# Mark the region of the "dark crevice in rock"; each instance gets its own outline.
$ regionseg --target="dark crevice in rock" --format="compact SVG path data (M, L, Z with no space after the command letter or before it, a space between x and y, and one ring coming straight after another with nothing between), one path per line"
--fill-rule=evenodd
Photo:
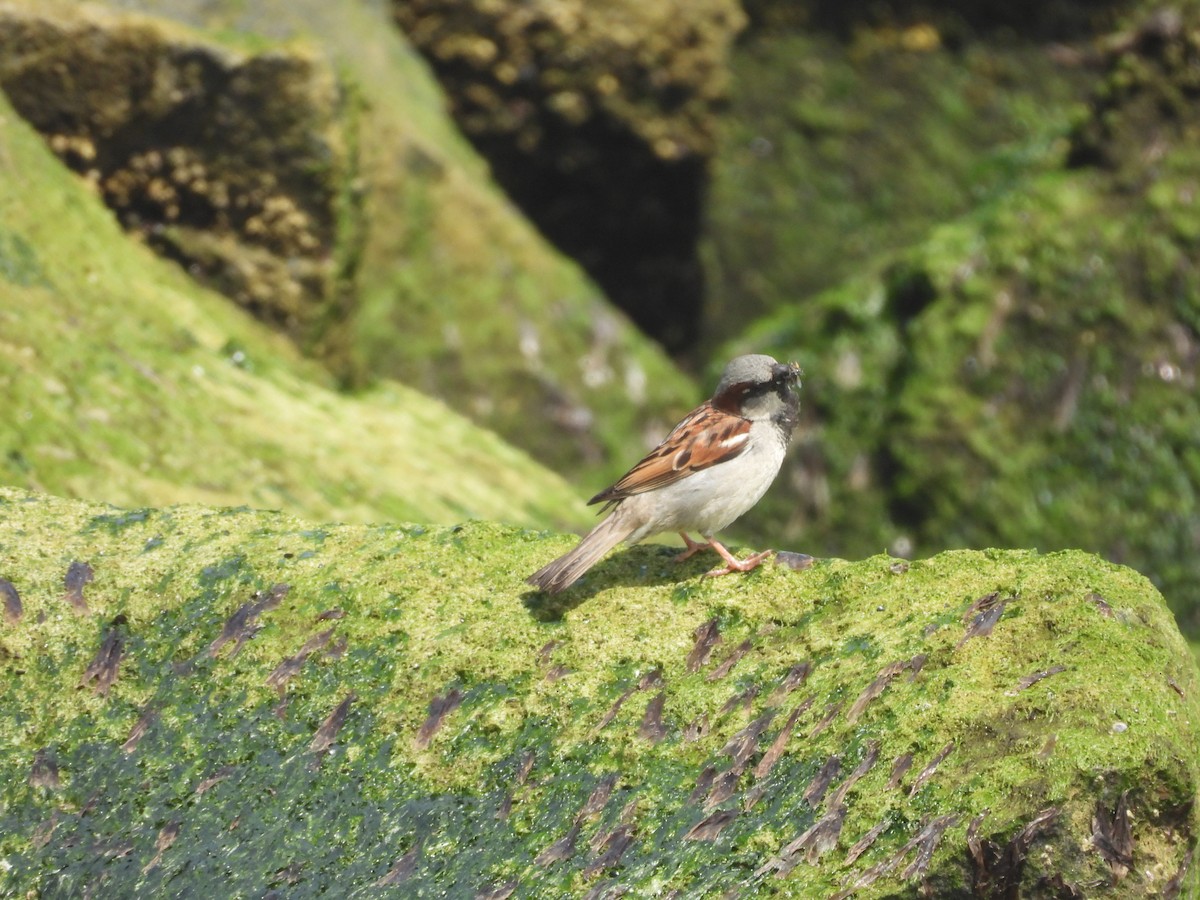
M929 24L943 32L943 41L953 45L974 35L1018 34L1040 40L1073 40L1092 34L1124 6L1128 5L1127 0L1049 0L1019 0L1007 4L977 0L965 3L952 0L813 0L797 3L786 0L744 0L751 30L780 25L803 25L818 30L828 31L842 38L848 38L862 28L896 29L911 28Z
M619 122L603 119L580 129L549 124L542 146L532 153L521 150L505 137L468 134L477 150L488 159L497 182L552 244L583 267L616 306L625 312L641 330L673 352L686 350L698 340L704 289L703 275L696 253L707 168L703 159L657 160L641 140L627 134ZM454 84L455 74L436 68L446 84Z
M604 6L557 10L550 4L492 4L455 0L397 0L391 5L397 22L426 57L448 96L453 117L477 150L489 161L495 180L554 245L577 262L642 330L674 353L691 348L699 338L704 286L698 249L716 111L724 93L725 53L743 20L738 6L718 0L697 5L664 5L626 14Z

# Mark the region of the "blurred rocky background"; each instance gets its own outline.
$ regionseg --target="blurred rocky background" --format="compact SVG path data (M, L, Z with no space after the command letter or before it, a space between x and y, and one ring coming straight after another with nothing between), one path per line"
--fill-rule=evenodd
M589 496L631 463L704 393L728 356L752 349L799 361L806 370L804 422L783 478L737 534L748 542L853 558L881 551L925 557L944 547L1083 547L1139 569L1155 580L1193 640L1200 632L1200 271L1200 4L1128 2L974 3L586 0L113 0L107 4L5 0L0 3L0 82L14 111L74 173L74 188L14 149L27 128L6 112L0 156L0 370L13 412L0 426L0 476L5 482L100 499L169 502L183 494L371 520L399 508L369 498L373 475L397 498L437 481L439 502L425 517L505 516L477 485L503 483L530 524L582 526L588 513L561 498L572 490L514 450L458 455L499 435ZM236 429L219 427L231 404L207 405L205 391L178 395L203 366L233 366L245 398ZM188 277L167 274L139 248L116 247L85 210L103 203L129 235ZM331 458L359 489L308 503ZM272 454L253 471L212 460L261 458L267 434ZM386 448L400 421L412 422L397 461ZM215 308L217 302L249 312L250 325ZM116 279L104 260L129 259ZM127 387L112 373L143 370ZM185 446L163 434L164 416Z

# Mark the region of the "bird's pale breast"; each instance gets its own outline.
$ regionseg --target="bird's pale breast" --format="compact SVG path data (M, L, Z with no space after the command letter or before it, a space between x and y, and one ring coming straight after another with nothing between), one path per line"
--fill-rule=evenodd
M776 477L783 460L786 447L772 424L764 422L755 426L756 433L745 450L731 460L694 473L679 481L650 492L633 496L622 503L629 508L625 512L646 522L627 539L631 543L661 532L690 531L709 536L722 530L755 505Z

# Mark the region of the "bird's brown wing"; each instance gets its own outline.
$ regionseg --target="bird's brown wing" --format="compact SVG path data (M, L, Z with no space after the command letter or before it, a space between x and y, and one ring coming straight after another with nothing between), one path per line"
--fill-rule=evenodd
M588 504L610 503L673 483L693 473L730 460L742 453L747 446L751 424L749 420L715 407L710 402L706 402L684 418L656 448L613 485L593 497Z

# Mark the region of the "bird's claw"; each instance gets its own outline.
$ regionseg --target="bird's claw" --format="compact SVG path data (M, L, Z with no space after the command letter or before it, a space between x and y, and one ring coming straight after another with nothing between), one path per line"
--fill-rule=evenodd
M776 552L772 548L752 555L743 560L738 560L726 551L722 556L726 559L726 565L709 571L702 577L717 577L735 572L749 572L759 567L764 560Z

